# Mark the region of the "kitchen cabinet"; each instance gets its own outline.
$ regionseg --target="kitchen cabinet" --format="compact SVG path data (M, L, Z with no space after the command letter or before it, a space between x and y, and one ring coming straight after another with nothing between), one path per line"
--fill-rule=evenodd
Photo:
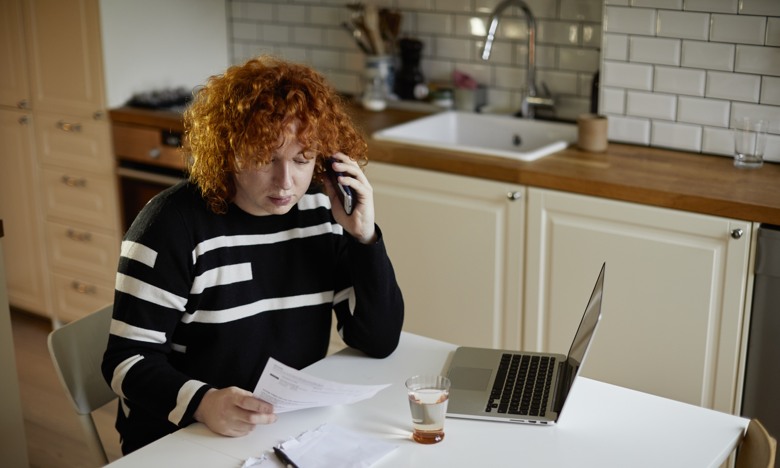
M76 319L111 301L115 269L118 259L119 241L118 204L110 130L105 109L98 0L0 0L0 10L3 14L1 38L8 39L0 53L0 108L5 109L3 129L14 139L3 138L3 145L12 146L3 156L11 169L3 172L0 190L5 210L14 210L6 223L11 231L6 241L8 248L9 295L12 305L52 318L55 324ZM27 109L22 116L9 113L15 108ZM24 213L24 222L15 222L16 213ZM18 125L20 119L27 123L22 131Z
M42 217L39 207L38 172L34 150L34 138L31 112L4 108L0 107L0 217L4 222L5 267L9 302L15 306L41 314L46 315L49 309L45 256Z
M465 345L501 347L518 347L520 338L520 314L523 278L524 215L524 186L373 162L366 167L366 173L373 187L377 223L381 229L406 303L405 329L411 332Z
M607 263L602 320L583 371L586 376L623 386L726 412L735 412L743 318L745 304L752 225L748 222L529 187L525 295L522 326L524 348L530 350L566 352L602 262Z

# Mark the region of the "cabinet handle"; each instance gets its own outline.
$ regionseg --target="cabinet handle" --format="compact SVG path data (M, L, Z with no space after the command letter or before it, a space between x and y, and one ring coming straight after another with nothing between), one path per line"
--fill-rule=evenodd
M743 235L744 231L740 228L736 228L731 231L731 237L734 239L740 239Z
M511 191L507 193L507 199L511 201L515 201L521 199L522 197L522 193L518 191Z
M70 187L85 187L87 183L86 179L81 178L76 178L66 175L62 175L61 181L66 185Z
M83 242L91 242L91 233L87 232L78 232L73 229L68 229L66 233L67 237L73 240Z
M156 147L149 150L148 154L151 159L157 159L161 156L162 152L160 148Z
M19 124L24 125L30 124L29 123L30 119L29 116L21 116L18 120Z
M96 294L97 290L95 286L84 283L77 281L73 281L71 284L72 289L81 294L87 294L92 295Z
M82 128L80 123L72 123L66 122L61 120L57 122L57 128L63 131L75 133L76 132L80 132Z
M23 99L19 101L18 100L17 107L20 109L28 109L29 107L29 101L25 99Z

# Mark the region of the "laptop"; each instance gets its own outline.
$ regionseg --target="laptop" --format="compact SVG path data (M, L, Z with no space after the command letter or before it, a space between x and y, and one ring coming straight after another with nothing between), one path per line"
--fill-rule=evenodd
M450 363L447 374L451 382L447 413L448 417L546 425L556 424L570 390L587 354L600 319L605 269L604 262L567 355L469 347L457 348Z

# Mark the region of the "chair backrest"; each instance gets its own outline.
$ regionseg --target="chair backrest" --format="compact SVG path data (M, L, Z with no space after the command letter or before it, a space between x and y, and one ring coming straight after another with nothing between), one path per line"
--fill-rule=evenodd
M48 348L58 376L80 419L85 432L90 449L101 465L109 463L91 414L95 410L112 401L117 396L103 378L101 371L101 363L108 339L113 307L111 304L89 315L58 328L51 332L48 337Z
M768 432L758 419L751 419L748 426L746 433L738 449L736 460L736 468L775 468L776 451L777 445L776 441Z

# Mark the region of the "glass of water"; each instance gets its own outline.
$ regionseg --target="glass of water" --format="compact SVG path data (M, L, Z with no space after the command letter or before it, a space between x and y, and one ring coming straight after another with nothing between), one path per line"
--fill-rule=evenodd
M760 119L748 117L743 117L735 120L734 125L734 139L735 143L734 166L740 168L760 168L763 164L763 158L766 144L768 121Z
M435 375L417 375L407 379L406 384L413 425L413 438L416 442L424 444L434 444L444 440L444 422L447 409L450 385L449 379L443 376Z

